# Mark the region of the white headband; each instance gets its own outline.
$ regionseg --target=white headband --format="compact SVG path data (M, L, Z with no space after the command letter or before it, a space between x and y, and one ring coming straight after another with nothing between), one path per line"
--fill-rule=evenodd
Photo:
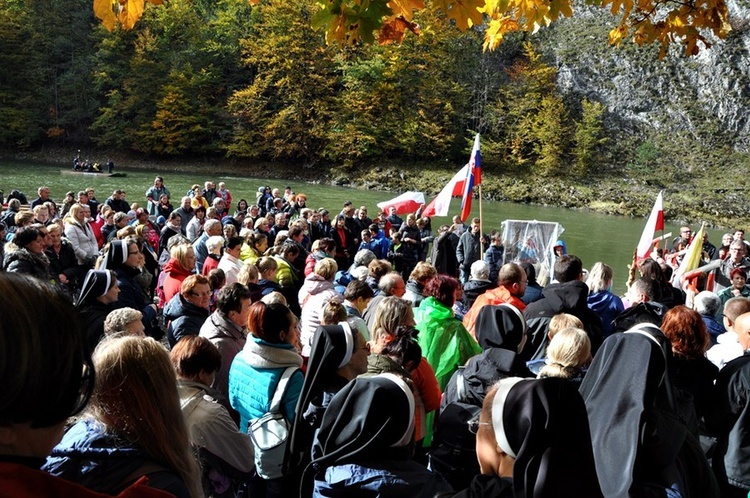
M511 377L503 379L498 382L498 388L493 401L492 410L492 423L497 443L501 450L510 456L515 459L517 456L516 452L511 448L504 429L503 412L508 393L515 385L525 379L518 377Z
M377 377L389 379L401 388L405 394L407 398L409 406L409 425L402 438L397 442L391 445L391 447L401 447L408 444L413 436L415 417L415 402L413 393L411 389L400 376L390 373L381 373L375 377Z
M347 364L348 364L351 359L353 353L354 341L353 333L351 328L348 322L344 321L337 324L343 328L346 345L345 353L340 363L337 368L341 368Z

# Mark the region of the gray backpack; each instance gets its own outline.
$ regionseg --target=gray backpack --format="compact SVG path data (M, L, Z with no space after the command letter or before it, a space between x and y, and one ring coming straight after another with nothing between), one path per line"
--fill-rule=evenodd
M279 380L268 411L262 417L250 420L248 431L253 443L256 472L261 477L265 479L275 479L283 476L282 466L284 461L291 424L281 412L280 404L291 377L299 367L288 367Z

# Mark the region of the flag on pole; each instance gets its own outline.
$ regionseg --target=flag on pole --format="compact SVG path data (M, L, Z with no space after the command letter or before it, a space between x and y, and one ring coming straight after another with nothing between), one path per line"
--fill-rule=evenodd
M466 175L469 165L467 164L460 170L453 177L440 192L437 197L426 206L422 213L423 216L431 217L436 216L447 216L449 212L449 208L450 202L453 196L460 196L463 192Z
M461 217L462 221L466 221L470 215L473 193L473 186L481 184L481 166L480 143L480 136L478 132L475 136L474 144L468 166L467 174L464 186L461 208Z
M639 243L637 247L637 256L640 258L648 258L652 249L652 242L656 231L664 229L663 198L662 191L660 191L655 202L643 232Z
M396 207L396 214L404 214L413 213L417 211L419 207L425 204L425 198L422 192L408 191L390 200L378 203L377 207L382 211L388 212L389 207Z
M687 249L683 259L676 273L679 275L683 275L699 267L701 260L704 234L705 230L703 223L701 228L697 234L693 238L692 242Z

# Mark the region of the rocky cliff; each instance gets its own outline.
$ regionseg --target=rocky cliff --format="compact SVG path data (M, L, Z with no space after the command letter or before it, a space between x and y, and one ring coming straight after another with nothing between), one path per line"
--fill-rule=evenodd
M607 33L616 23L616 19L603 10L580 7L574 18L565 20L538 34L540 49L557 67L559 88L565 94L576 99L585 96L606 105L610 122L615 128L645 139L655 135L681 135L705 146L728 145L736 151L747 152L750 147L750 1L729 2L733 31L726 40L712 40L712 47L704 50L696 57L685 57L678 45L660 62L657 57L658 47L640 48L626 41L618 50L607 44Z

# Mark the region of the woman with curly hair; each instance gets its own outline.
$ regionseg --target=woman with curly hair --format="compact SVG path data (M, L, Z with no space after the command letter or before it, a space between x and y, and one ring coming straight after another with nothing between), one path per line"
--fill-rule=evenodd
M704 321L698 312L681 305L673 308L666 313L661 328L664 334L670 339L674 358L673 365L675 387L685 390L693 395L697 415L699 419L705 414L709 406L714 381L718 375L718 368L704 356L711 343Z

